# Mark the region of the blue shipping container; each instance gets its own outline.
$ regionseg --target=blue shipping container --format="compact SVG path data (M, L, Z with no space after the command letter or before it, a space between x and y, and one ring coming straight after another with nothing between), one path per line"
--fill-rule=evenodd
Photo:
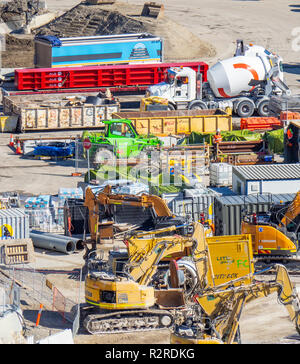
M141 33L139 34L127 34L107 36L82 37L66 38L59 38L52 36L37 36L35 39L35 67L39 68L62 67L91 66L97 65L118 64L151 63L163 62L163 43L161 38L147 33Z

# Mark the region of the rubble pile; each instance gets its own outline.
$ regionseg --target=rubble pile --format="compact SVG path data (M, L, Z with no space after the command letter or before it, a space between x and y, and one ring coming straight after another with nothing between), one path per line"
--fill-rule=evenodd
M33 16L43 14L45 11L44 6L40 6L41 2L37 0L18 0L10 2L0 5L0 15L1 21L6 23L12 21L18 20L19 21L23 21L24 25L29 23Z

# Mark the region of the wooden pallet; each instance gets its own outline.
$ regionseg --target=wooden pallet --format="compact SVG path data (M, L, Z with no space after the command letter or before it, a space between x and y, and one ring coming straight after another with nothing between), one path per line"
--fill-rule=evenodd
M0 243L2 246L2 250L3 254L2 259L5 265L24 264L32 262L33 258L33 244L31 239L13 239L9 240L4 240L0 241Z

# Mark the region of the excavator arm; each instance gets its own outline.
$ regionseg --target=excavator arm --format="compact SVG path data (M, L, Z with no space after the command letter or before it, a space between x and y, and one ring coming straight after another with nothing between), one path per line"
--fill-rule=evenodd
M194 327L198 328L197 333L192 337L181 337L178 333L173 333L171 343L181 343L185 342L192 343L206 343L211 340L216 340L220 342L230 344L235 342L242 310L247 303L259 298L268 296L277 291L279 302L285 306L291 320L295 325L297 331L300 335L300 303L299 296L292 284L286 268L278 264L276 267L276 276L275 280L269 281L256 281L254 278L250 284L242 284L238 286L229 286L225 289L219 286L213 287L208 287L199 294L194 295L194 301L201 306L201 314L195 317ZM210 328L204 327L204 324L209 322Z
M172 226L170 227L149 232L137 233L125 239L125 243L127 247L129 259L126 265L126 270L134 280L139 282L139 284L148 285L157 270L159 262L167 258L176 258L190 255L195 241L192 238L183 236L176 235L160 236L174 231L179 227L175 226Z
M300 192L299 190L294 199L289 205L287 210L284 216L280 222L286 226L290 223L292 223L300 214Z
M198 278L198 283L193 292L193 298L198 308L191 313L188 309L185 318L179 317L180 323L175 326L175 330L171 336L171 343L231 343L236 342L239 335L239 322L244 307L247 303L252 301L261 297L265 297L277 291L279 302L285 306L291 320L295 325L297 331L300 335L300 301L299 296L296 290L293 286L286 268L282 265L276 265L276 276L274 280L268 281L259 281L255 279L254 272L248 264L249 269L247 274L243 276L237 276L233 279L224 281L221 284L216 273L218 268L217 261L224 262L222 270L233 268L236 262L242 255L236 255L234 259L222 256L221 248L217 248L218 254L217 258L213 254L213 249L208 240L205 236L203 226L196 223L193 238L197 242L193 251L193 259L196 267ZM237 250L241 252L245 247L241 247L238 240L236 244ZM221 237L220 242L226 242L227 237ZM251 262L252 250L247 253ZM248 242L249 247L251 247L251 237ZM228 255L230 254L228 247L226 250ZM230 239L234 240L233 235Z
M132 206L141 207L141 209L147 208L151 208L155 216L160 217L172 217L174 216L163 199L157 196L144 194L140 196L125 194L113 194L111 190L111 186L107 185L102 192L94 193L90 187L86 189L84 206L88 207L89 213L89 225L92 242L93 240L97 245L99 238L98 226L100 222L99 219L100 206L109 216L110 213L110 206L117 205Z

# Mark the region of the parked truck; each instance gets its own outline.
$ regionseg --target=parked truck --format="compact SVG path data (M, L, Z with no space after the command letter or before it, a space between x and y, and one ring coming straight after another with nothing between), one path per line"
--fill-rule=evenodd
M245 46L242 41L238 40L235 55L231 58L219 61L207 70L207 83L202 78L200 72L192 70L188 67L171 67L167 72L167 76L165 81L149 87L146 93L147 97L155 96L169 100L169 109L213 109L231 107L234 113L241 117L250 117L256 112L261 116L268 116L268 107L270 96L280 94L290 94L290 90L283 80L282 58L272 53L260 46L251 45Z

